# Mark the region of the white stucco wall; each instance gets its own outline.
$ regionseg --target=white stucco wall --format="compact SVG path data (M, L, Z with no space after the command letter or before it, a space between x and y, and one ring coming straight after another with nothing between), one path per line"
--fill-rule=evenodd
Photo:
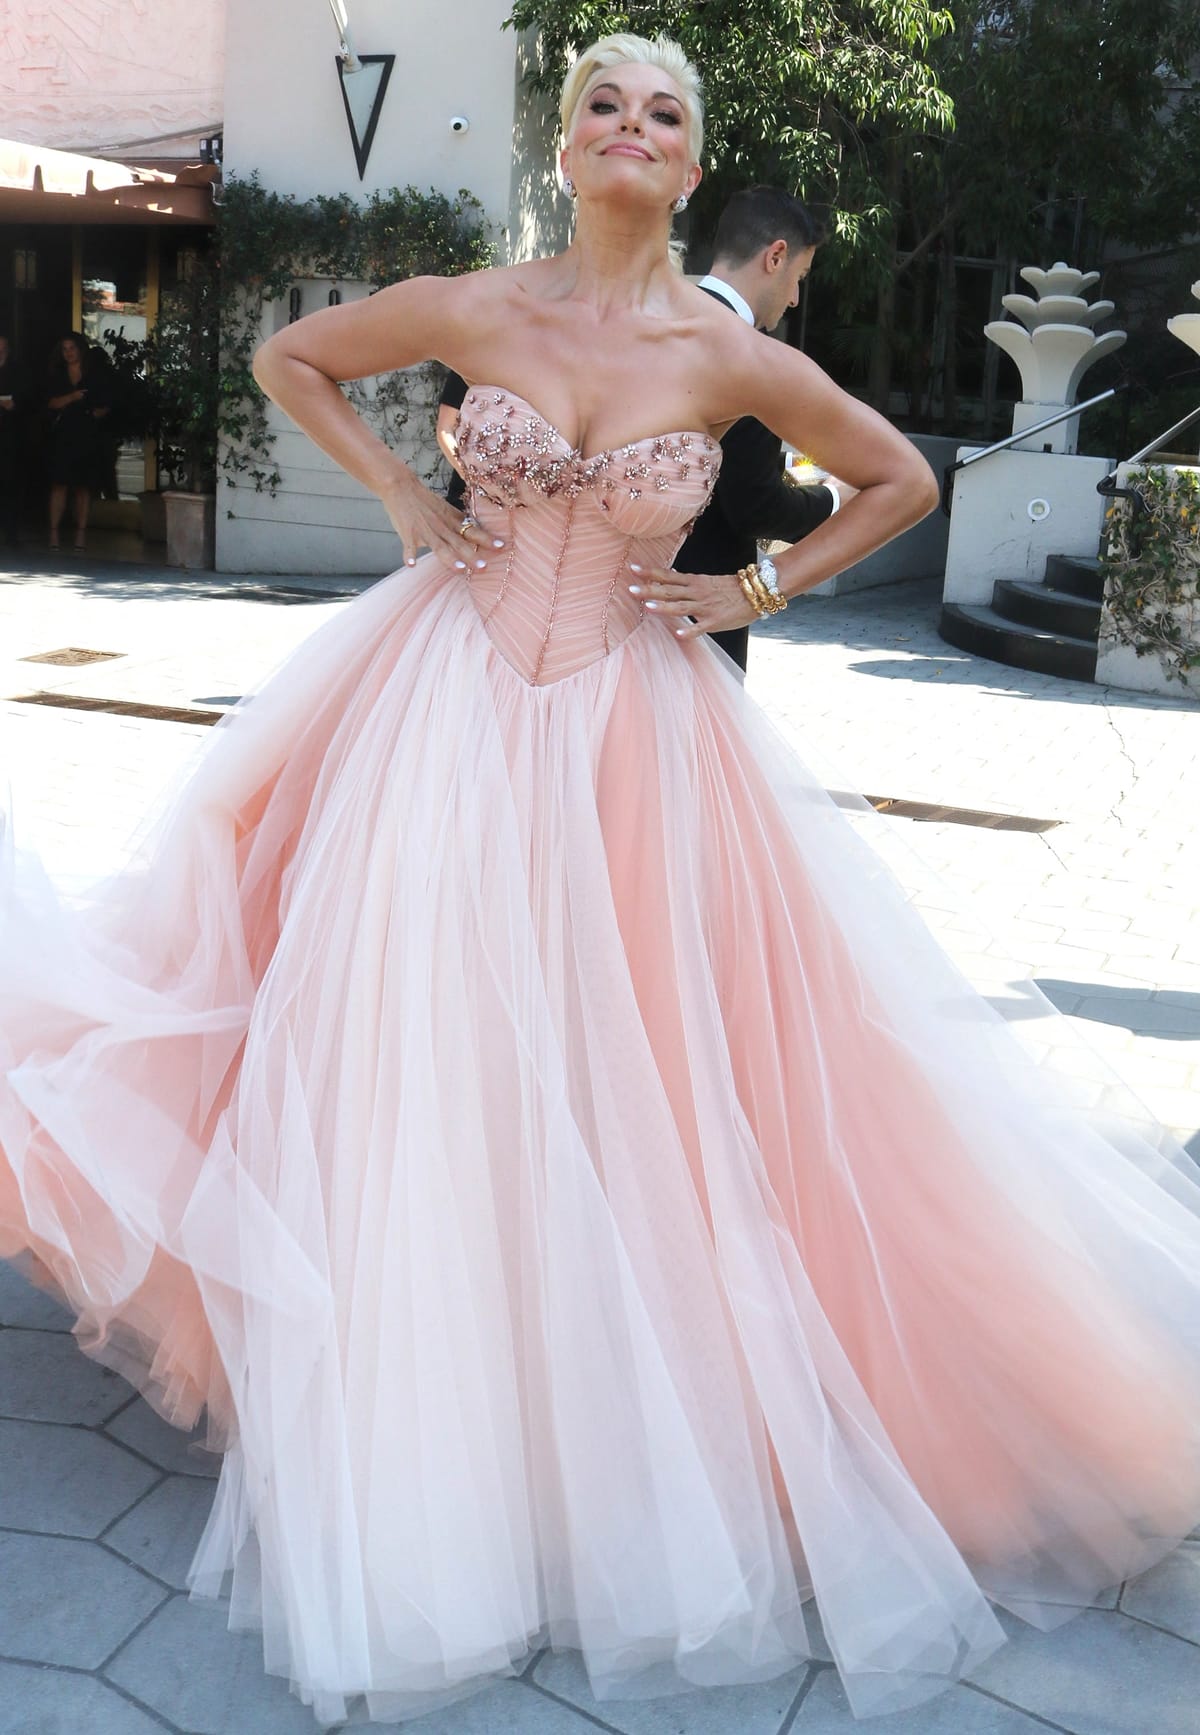
M332 462L273 405L267 405L268 423L274 435L273 460L282 480L273 494L219 480L217 503L217 570L234 572L354 575L386 573L396 568L402 551L379 500ZM414 412L405 428L390 432L389 444L428 480L440 486L447 474L432 435L437 410L431 405L424 415ZM329 280L312 279L300 284L302 315L328 304ZM367 379L349 388L360 406L370 406L379 382ZM264 336L287 321L287 306L281 303L268 308L264 321ZM339 285L346 303L367 295L363 285Z
M558 135L544 104L530 99L520 83L522 45L513 32L501 30L510 0L348 0L353 48L362 55L393 53L397 56L363 180L359 179L335 64L338 40L327 0L229 0L224 166L227 176L258 175L266 188L304 198L346 191L359 198L407 184L452 196L464 187L480 200L497 236L500 259L526 257L560 240L567 208L558 191L553 154ZM342 475L307 441L273 417L280 430L274 453L284 481L274 497L222 486L217 504L217 566L226 571L386 572L396 565L397 545L379 503ZM435 454L431 416L423 438L400 449L428 469ZM305 311L325 303L328 285L301 284ZM470 130L454 133L449 124L453 116L466 116ZM268 309L264 334L284 315ZM346 300L359 291L343 285Z
M361 54L393 53L397 56L364 180L358 178L335 65L337 38L328 0L228 0L228 48L225 99L225 172L243 176L255 168L267 188L309 196L347 191L360 194L410 183L451 193L464 186L479 196L491 216L506 225L511 181L517 39L500 29L511 0L347 0L354 48ZM452 135L448 121L458 114L472 123L466 134Z
M27 143L94 154L163 156L195 160L196 139L221 126L226 0L49 0L11 0L0 9L0 135Z
M1105 503L1095 486L1113 466L1109 459L1008 449L957 473L954 484L944 587L945 601L963 604L989 604L994 582L1001 579L1040 582L1050 553L1094 558L1099 545ZM981 448L963 446L956 453L962 458Z

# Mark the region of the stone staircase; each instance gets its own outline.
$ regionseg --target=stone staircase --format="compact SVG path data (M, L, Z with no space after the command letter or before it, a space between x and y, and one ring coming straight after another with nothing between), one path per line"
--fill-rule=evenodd
M1084 681L1095 679L1103 583L1098 559L1061 555L1048 556L1042 582L996 581L990 606L944 603L938 627L940 637L949 644L1009 666Z

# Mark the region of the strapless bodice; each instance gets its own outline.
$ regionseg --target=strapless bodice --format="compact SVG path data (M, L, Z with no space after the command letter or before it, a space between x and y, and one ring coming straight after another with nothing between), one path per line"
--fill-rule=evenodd
M491 639L510 665L532 684L551 684L609 654L643 622L644 608L629 592L629 561L649 566L669 566L693 520L708 502L720 465L720 445L703 431L654 435L586 457L528 403L510 390L481 385L470 388L460 412L457 441L474 517L506 543L484 572L468 575L469 592Z

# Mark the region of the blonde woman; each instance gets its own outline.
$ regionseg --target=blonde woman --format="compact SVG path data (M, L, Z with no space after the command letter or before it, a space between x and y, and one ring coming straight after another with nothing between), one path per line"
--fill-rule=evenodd
M909 1705L974 1665L1002 1640L995 1604L1045 1624L1164 1554L1200 1515L1196 1444L1200 1237L1193 1180L1054 1098L998 1014L967 987L820 784L777 744L704 634L778 610L930 509L935 483L907 443L804 359L759 335L684 280L669 257L670 220L701 176L698 78L674 44L618 36L585 52L564 87L562 167L577 219L563 255L451 282L413 281L289 326L259 352L258 378L294 420L388 507L405 564L311 640L219 735L148 860L69 923L44 896L6 900L0 1247L27 1250L76 1307L91 1351L127 1369L177 1423L207 1409L225 1464L192 1585L217 1592L232 1568L233 1623L262 1625L266 1658L324 1718L406 1716L517 1669L543 1644L580 1649L598 1694L765 1679L808 1657L811 1598L857 1712ZM712 489L723 431L753 414L861 491L772 569L701 577L672 571L672 554ZM465 519L432 493L356 418L336 383L433 356L469 380L455 447L470 487Z

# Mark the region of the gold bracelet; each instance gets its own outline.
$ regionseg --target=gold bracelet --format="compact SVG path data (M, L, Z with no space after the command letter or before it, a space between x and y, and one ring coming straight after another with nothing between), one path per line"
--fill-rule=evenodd
M765 588L762 584L755 565L749 565L739 570L738 576L744 592L758 616L763 619L769 614L770 610Z
M737 578L741 588L747 600L760 618L764 617L768 612L763 602L759 589L755 583L756 571L755 567L749 566L738 571Z
M787 605L787 599L766 585L755 563L739 570L738 577L744 592L761 619L783 611Z

